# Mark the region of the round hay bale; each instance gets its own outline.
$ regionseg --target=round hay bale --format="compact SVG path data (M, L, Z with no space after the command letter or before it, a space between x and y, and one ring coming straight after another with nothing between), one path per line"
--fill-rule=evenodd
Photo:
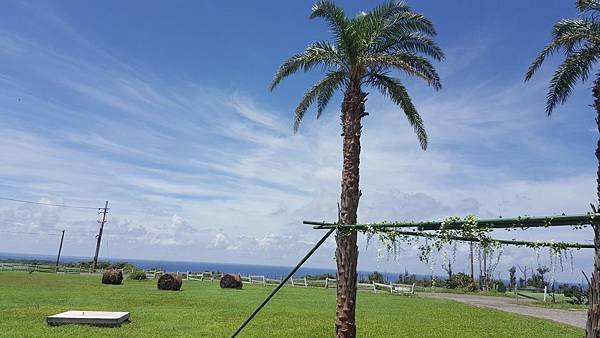
M235 275L227 274L221 278L220 283L220 287L223 288L227 288L242 289L243 284L241 279L239 275Z
M119 285L122 284L123 279L123 275L121 270L115 270L111 268L110 268L103 273L102 279L102 283L105 284Z
M159 290L172 290L176 291L181 289L182 284L182 280L180 275L179 274L171 273L164 273L158 280L158 281L157 285Z

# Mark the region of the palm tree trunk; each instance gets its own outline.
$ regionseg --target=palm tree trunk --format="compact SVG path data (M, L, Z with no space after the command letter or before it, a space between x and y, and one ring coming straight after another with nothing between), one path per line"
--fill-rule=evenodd
M600 337L600 224L593 225L594 235L595 252L594 269L589 286L588 297L589 295L589 305L587 322L586 327L586 337L590 338L595 337ZM599 73L594 83L593 93L594 99L594 105L597 114L596 121L599 134L600 132L600 73ZM600 140L599 138L595 154L598 162L597 175L597 190L598 206L600 206ZM594 209L596 212L598 207Z
M361 193L359 189L359 175L360 153L361 119L364 115L364 103L366 95L361 92L359 81L351 81L346 91L342 108L343 146L343 167L341 187L341 196L339 220L341 224L356 224L359 199ZM336 337L356 337L355 314L355 309L357 278L357 266L358 252L356 231L344 231L338 230L336 237L337 247L336 251L337 273L336 330Z

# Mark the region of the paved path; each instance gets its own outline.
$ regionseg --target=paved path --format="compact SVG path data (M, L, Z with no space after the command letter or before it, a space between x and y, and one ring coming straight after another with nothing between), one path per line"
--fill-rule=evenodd
M587 316L587 312L583 310L565 310L544 308L517 304L515 299L505 297L483 296L463 294L427 293L419 293L419 295L436 298L448 299L466 303L480 307L486 307L508 312L531 316L551 320L581 328L585 328ZM519 299L519 303L531 302L529 300Z

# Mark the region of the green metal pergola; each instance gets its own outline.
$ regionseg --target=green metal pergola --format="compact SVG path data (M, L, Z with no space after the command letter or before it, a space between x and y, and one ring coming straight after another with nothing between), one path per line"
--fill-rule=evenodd
M600 214L591 213L580 215L562 215L537 217L523 216L515 218L482 219L476 221L479 228L499 229L503 229L561 226L578 226L595 224L595 222L600 223ZM365 224L345 225L334 223L311 221L304 221L303 224L312 225L314 229L328 229L332 228L341 229L358 230L394 228L416 228L420 231L438 230L442 229L453 230L460 230L469 221L463 220L457 221L450 221L398 222L366 223Z
M304 263L325 241L335 230L364 230L395 231L400 235L427 237L435 237L435 234L410 231L399 231L394 229L415 228L419 231L433 231L442 229L449 230L461 230L465 224L473 223L473 221L463 220L453 221L398 222L392 222L357 224L343 224L313 221L304 221L303 224L312 225L314 229L324 229L328 231L300 261L280 283L239 327L230 337L236 337L270 300L300 268ZM476 228L487 229L520 229L561 226L571 226L578 227L600 223L600 214L590 213L581 215L564 215L536 217L525 216L514 218L483 219L476 221ZM508 245L544 246L551 247L558 244L553 242L521 241L511 240L498 240L489 238L489 240ZM593 244L561 243L562 247L577 248L595 248ZM481 242L478 238L454 236L444 236L445 238L461 241Z

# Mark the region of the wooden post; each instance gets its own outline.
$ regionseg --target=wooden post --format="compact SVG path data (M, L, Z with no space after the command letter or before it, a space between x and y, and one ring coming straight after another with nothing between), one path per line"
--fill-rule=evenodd
M327 290L328 286L328 279L330 278L326 277L325 282L325 287Z
M544 292L543 301L546 302L547 294L547 286L544 286Z
M305 288L308 288L308 284L307 281L306 276L304 276L304 280Z
M290 279L292 287L294 287L294 284L293 275Z
M389 282L390 286L390 293L393 293L393 286L391 281Z
M373 287L374 294L375 293L377 293L375 282L376 281L372 281Z

